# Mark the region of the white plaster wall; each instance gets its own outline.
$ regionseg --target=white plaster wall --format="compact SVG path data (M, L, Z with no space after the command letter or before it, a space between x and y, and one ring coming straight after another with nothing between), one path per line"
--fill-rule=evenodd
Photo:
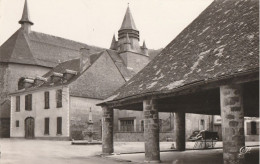
M33 117L35 121L35 137L69 137L69 118L68 120L69 112L69 91L68 87L63 87L62 90L63 90L62 99L62 108L56 108L56 90L61 89L59 88L53 88L50 90L48 90L50 93L50 108L48 109L44 109L44 93L46 90L31 92L24 93L20 95L20 112L16 112L16 95L12 96L11 97L11 137L24 137L25 135L25 119L28 117ZM25 111L25 95L32 93L32 111ZM47 117L51 118L50 119L49 130L49 135L44 135L44 119ZM58 135L56 134L57 130L57 117L62 117L62 135ZM17 128L15 123L18 119L21 125Z

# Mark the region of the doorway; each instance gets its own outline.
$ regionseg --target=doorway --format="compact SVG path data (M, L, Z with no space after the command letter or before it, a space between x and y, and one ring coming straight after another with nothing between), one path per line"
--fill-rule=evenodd
M29 117L25 119L25 138L30 139L34 138L34 118L30 117Z

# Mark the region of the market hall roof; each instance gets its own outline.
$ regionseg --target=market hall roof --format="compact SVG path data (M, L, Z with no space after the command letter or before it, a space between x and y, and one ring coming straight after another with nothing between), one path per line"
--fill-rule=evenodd
M215 0L187 27L158 55L142 70L117 91L103 103L110 104L114 104L125 101L147 96L173 93L188 87L192 87L197 84L204 84L221 79L229 78L235 75L237 76L253 72L259 72L259 1L253 0L241 0L237 1L229 0Z

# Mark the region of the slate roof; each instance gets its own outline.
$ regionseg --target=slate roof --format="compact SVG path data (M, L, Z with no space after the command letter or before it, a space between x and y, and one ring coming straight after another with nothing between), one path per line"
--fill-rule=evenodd
M56 66L60 62L72 59L78 58L80 54L80 48L85 47L90 49L90 53L98 52L102 50L102 48L91 46L83 43L77 42L59 37L54 36L38 32L32 31L28 34L26 33L20 28L4 43L0 46L0 62L15 63L25 64L36 65L47 67L52 67Z
M222 77L229 77L233 75L253 71L259 71L259 0L215 0L187 27L158 55L142 70L109 98L105 101L109 102L119 100L129 100L138 96L142 97L147 95L156 94L172 93L184 87L197 82L206 81L210 79L215 80Z
M132 29L138 31L134 22L134 20L131 13L129 6L128 6L123 20L120 30L128 29Z

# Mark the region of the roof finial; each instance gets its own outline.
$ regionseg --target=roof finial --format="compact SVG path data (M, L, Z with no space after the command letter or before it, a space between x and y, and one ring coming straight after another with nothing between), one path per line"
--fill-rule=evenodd
M142 48L144 49L147 49L146 44L144 39L143 44Z
M116 50L117 46L117 42L115 37L115 33L113 36L113 38L111 44L110 49L115 50Z
M30 19L28 6L27 1L28 0L25 0L23 12L21 20L19 22L21 25L26 24L26 23L32 25L33 25L33 23Z

